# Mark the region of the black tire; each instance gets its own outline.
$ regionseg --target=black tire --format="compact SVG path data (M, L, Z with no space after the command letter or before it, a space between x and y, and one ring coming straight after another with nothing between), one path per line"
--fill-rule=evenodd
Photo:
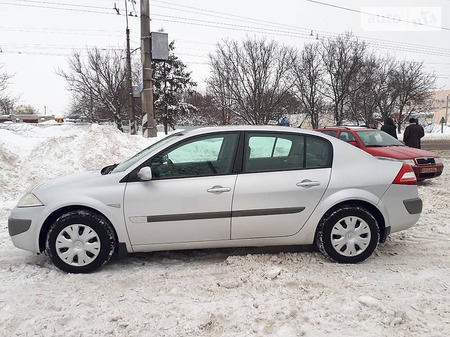
M66 213L61 216L52 224L47 235L46 246L45 253L48 255L55 266L64 271L70 273L88 273L98 269L110 260L115 251L116 245L116 239L113 230L105 218L99 214L85 210L79 210Z
M376 248L379 241L379 227L377 221L369 211L362 207L349 205L333 211L325 215L319 224L317 229L315 241L318 248L325 256L334 261L340 263L359 263L370 257Z

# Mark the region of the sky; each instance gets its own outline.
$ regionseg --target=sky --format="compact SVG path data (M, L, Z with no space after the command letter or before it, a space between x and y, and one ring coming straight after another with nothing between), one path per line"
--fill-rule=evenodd
M315 1L311 0L264 2L254 0L217 2L201 0L150 0L151 31L164 30L169 36L169 41L175 41L175 53L187 66L200 91L205 89L205 80L209 74L208 55L214 52L217 44L226 39L241 41L246 37L262 37L300 49L304 44L331 37L350 31L363 41L368 42L371 48L380 55L390 55L400 60L423 61L427 71L436 72L438 89L450 89L450 0L379 0L331 0ZM87 48L124 48L126 23L125 1L103 0L0 0L0 67L13 76L8 92L20 97L19 104L33 105L41 114L63 116L70 108L70 93L64 80L55 73L57 69L67 70L68 58L74 50L85 52ZM132 3L127 1L128 11L135 13L138 17L128 17L132 49L140 47L140 1L136 3L134 12Z

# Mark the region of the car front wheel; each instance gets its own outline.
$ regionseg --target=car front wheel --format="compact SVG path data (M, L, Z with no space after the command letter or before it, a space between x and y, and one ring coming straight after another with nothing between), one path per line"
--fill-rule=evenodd
M368 258L375 250L379 241L379 227L377 222L373 215L364 208L357 206L344 206L343 208L337 209L324 216L319 225L316 234L316 244L321 252L330 259L340 263L356 263L361 262Z
M64 271L70 273L89 273L99 268L104 264L109 261L115 250L116 245L116 241L114 233L111 227L104 217L96 213L85 210L78 210L66 213L59 217L52 225L48 233L46 243L46 252L55 266Z

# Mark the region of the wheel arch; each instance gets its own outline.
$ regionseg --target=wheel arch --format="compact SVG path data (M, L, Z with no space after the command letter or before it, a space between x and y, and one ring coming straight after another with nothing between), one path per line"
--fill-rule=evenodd
M58 209L54 211L47 217L42 226L40 231L39 238L39 249L41 253L45 250L46 242L47 235L53 223L61 216L69 212L74 211L83 210L98 214L103 217L112 229L115 236L117 243L118 241L118 235L116 230L109 219L101 212L96 209L87 206L77 205L69 205L71 206L66 206Z
M341 208L345 206L360 207L364 208L371 213L376 220L378 224L380 233L380 241L381 243L384 237L385 239L386 223L383 215L377 207L370 203L366 201L360 200L346 200L334 205L324 213L320 220L320 222L325 218L326 218L332 213L336 210ZM315 235L316 237L319 227L318 225L316 229Z

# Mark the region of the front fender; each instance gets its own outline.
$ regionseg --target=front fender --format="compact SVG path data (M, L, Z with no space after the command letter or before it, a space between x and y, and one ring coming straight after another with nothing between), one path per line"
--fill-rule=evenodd
M118 242L125 243L127 247L127 250L131 250L130 242L124 221L122 200L119 202L114 202L106 204L103 202L93 197L87 196L77 199L69 198L66 200L60 200L53 202L46 206L42 213L42 217L40 221L41 227L39 238L43 234L42 231L47 231L50 224L44 225L49 219L53 220L54 215L58 215L65 210L73 210L79 208L84 208L91 209L103 215L111 224L117 235Z

